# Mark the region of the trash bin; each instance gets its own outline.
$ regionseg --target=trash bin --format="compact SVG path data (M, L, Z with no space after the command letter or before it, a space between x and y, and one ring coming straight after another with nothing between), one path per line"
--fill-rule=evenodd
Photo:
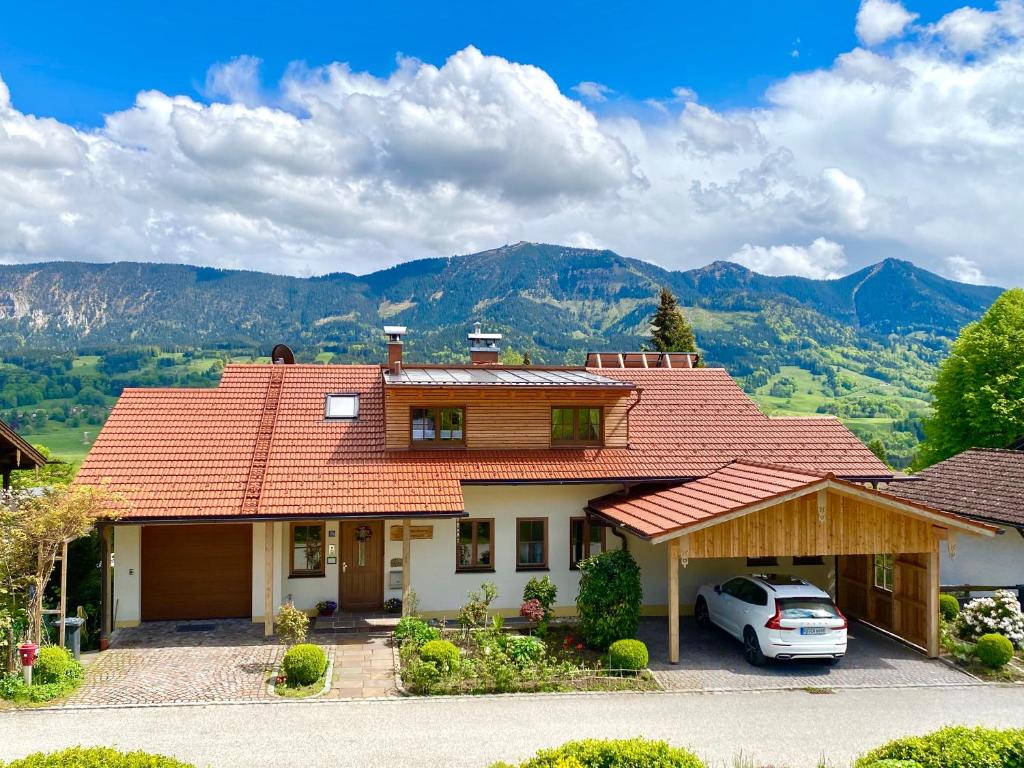
M64 619L63 624L65 628L65 647L70 650L75 659L80 659L81 647L81 628L85 623L85 619L74 617ZM61 622L57 622L58 627Z

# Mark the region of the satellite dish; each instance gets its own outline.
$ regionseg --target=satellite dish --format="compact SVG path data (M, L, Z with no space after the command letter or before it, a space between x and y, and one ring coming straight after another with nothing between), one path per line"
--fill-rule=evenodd
M271 355L271 359L274 364L294 365L295 361L294 354L290 348L284 344L278 344L274 346Z

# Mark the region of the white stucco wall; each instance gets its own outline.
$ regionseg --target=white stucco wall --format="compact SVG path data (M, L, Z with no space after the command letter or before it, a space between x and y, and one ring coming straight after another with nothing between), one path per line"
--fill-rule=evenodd
M947 546L943 544L941 551L940 581L944 585L961 585L968 584L979 585L1012 586L1024 583L1024 539L1016 529L1007 527L1004 534L991 537L960 535L956 537L956 558L950 558Z
M135 525L114 525L113 540L114 563L113 572L113 596L115 603L114 627L134 626L140 622L141 614L141 526Z

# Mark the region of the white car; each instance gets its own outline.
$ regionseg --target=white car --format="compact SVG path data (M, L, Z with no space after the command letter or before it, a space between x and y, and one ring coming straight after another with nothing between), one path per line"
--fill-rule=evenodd
M828 593L801 579L786 575L741 575L718 585L704 585L699 589L695 607L695 617L700 627L716 625L742 642L745 660L757 667L768 659L819 658L835 663L846 653L848 622Z

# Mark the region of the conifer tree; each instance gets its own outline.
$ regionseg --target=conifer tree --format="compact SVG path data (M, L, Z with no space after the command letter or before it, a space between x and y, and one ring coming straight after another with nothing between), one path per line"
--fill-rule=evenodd
M653 329L651 342L655 350L661 352L698 352L694 332L678 306L677 299L667 287L661 287L659 306L650 321Z

